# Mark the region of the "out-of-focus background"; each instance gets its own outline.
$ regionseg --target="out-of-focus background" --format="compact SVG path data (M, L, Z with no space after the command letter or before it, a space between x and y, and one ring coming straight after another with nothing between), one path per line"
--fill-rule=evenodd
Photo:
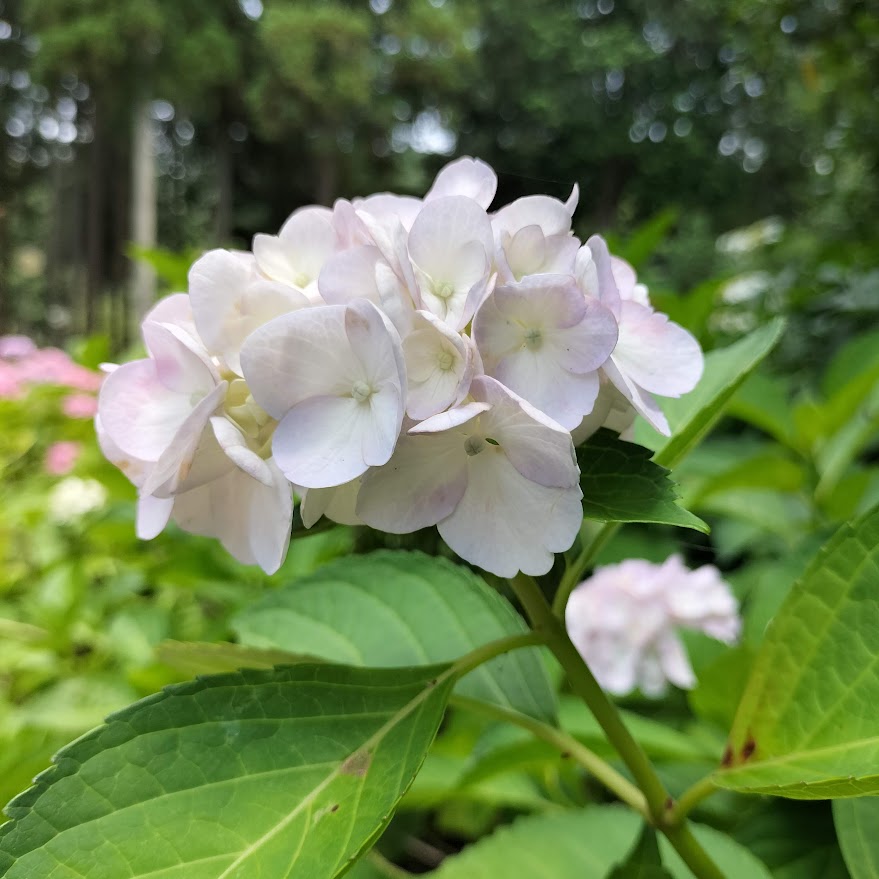
M500 174L499 203L536 191L566 197L575 181L581 188L577 234L603 233L649 286L654 303L692 331L708 350L732 342L777 313L789 316L788 329L772 363L740 391L721 430L677 471L688 506L713 524L712 537L629 528L604 552L604 562L630 556L660 560L682 547L691 562L721 565L743 601L746 640L735 660L745 664L798 568L836 526L879 500L879 2L871 0L440 0L0 0L0 380L0 801L23 788L56 748L125 703L199 669L156 647L169 639L211 641L235 637L235 611L258 596L373 538L348 528L293 540L288 562L273 580L234 563L216 544L171 529L147 545L133 537L133 489L99 455L91 423L102 363L137 350L137 318L159 294L184 289L189 262L210 246L247 246L254 232L274 232L295 207L387 189L422 194L442 164L460 154L480 156ZM545 779L524 773L518 789L455 790L436 845L474 835L504 812L536 808ZM691 644L702 695L665 705L666 716L724 727L736 697L729 656ZM459 742L463 762L475 746Z
M0 332L24 332L52 343L102 332L116 349L130 341L137 316L154 295L153 271L131 262L136 254L152 259L160 287L181 287L186 259L210 246L247 245L255 231L274 231L296 206L387 189L420 194L447 157L476 154L498 169L501 201L538 190L566 196L575 180L583 187L576 229L626 236L653 223L636 256L654 289L684 296L713 283L708 331L740 332L753 322L742 302L814 317L806 337L791 340L805 360L823 362L829 310L839 335L877 313L873 268L879 239L879 4L872 0L693 0L671 4L647 0L322 0L0 0Z

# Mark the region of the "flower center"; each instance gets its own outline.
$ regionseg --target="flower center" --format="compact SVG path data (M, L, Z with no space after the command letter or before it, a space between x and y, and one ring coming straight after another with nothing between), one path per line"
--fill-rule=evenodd
M360 379L353 384L351 392L354 399L359 403L363 403L369 400L374 392L370 385Z
M434 292L437 297L443 300L448 300L454 294L454 286L446 282L441 282L436 284L435 283Z
M526 331L524 335L524 343L527 348L531 350L538 350L542 345L543 339L541 329L531 328Z
M443 349L439 354L437 358L437 365L440 370L445 371L450 371L453 367L455 358L453 353L445 349Z
M477 455L484 450L486 443L482 437L472 435L467 437L464 444L464 448L467 455L472 457Z

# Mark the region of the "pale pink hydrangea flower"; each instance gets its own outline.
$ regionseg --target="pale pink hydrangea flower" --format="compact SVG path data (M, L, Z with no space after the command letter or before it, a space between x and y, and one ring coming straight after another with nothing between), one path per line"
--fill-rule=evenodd
M600 237L582 245L571 229L579 189L565 202L544 195L528 196L489 213L498 185L490 166L466 156L443 167L423 198L384 193L295 210L277 235L256 235L250 252L210 251L195 263L189 277L189 293L168 297L143 322L149 357L112 370L101 393L97 431L105 453L139 487L138 534L153 537L171 517L187 530L216 537L237 557L275 571L286 553L294 490L306 528L322 517L401 533L433 524L460 557L502 576L549 571L555 554L570 548L582 520L578 469L572 443L602 425L623 430L639 413L660 429L668 429L651 394L676 396L694 385L702 368L696 341L653 309L629 265L610 256ZM42 373L71 371L58 354L39 352ZM14 391L20 378L0 377Z
M28 336L20 335L6 335L0 337L0 359L16 360L29 356L34 353L37 349L36 343Z
M679 633L680 628L697 631L730 645L739 638L741 623L736 599L716 568L708 565L690 571L676 554L661 564L635 559L599 568L571 593L565 616L569 636L603 688L614 695L625 695L638 688L647 696L662 696L669 683L684 689L692 688L697 681Z
M52 444L47 449L44 461L45 472L53 476L61 476L70 472L73 468L82 451L81 443L71 441L60 441Z
M62 402L62 410L65 416L76 419L85 419L94 417L97 412L97 400L94 396L82 393L68 395Z

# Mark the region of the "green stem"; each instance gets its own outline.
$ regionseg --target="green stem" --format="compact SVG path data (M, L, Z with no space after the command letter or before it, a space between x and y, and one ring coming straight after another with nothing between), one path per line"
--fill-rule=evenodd
M698 879L726 879L725 875L714 862L693 834L689 824L685 823L674 827L662 827L661 829L678 854Z
M452 704L470 711L519 726L571 757L617 797L649 820L650 816L644 796L638 788L606 762L568 733L520 712L497 705L459 696L452 696Z
M562 623L553 613L537 584L532 578L519 574L510 582L531 621L535 631L540 632L565 671L572 689L585 702L628 767L645 796L650 814L655 822L662 821L668 796L646 755L623 724L618 712L599 685L570 640Z
M505 637L491 642L476 649L456 660L449 671L457 678L462 677L479 666L498 656L519 648L545 644L545 639L541 633L535 630Z
M583 546L579 554L566 568L553 601L552 610L558 616L562 617L571 593L580 581L584 573L592 564L599 553L607 544L619 528L619 523L608 522L604 524L594 538L588 543Z
M681 823L697 805L712 794L717 792L719 788L715 785L712 775L708 775L696 782L681 795L671 809L667 811L665 820L668 825L675 826Z
M573 691L582 699L593 714L610 742L623 760L643 793L651 823L663 832L698 879L724 879L723 875L697 841L686 824L671 826L667 824L667 812L671 799L646 754L624 725L616 708L603 691L568 636L563 624L553 612L536 582L530 577L520 574L509 582L523 606L535 630L541 634L563 668Z

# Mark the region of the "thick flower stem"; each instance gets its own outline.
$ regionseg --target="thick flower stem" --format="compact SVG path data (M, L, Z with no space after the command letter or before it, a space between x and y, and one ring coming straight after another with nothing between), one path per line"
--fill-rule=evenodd
M693 834L688 822L674 827L664 827L660 828L681 858L698 879L726 879L725 875L714 862Z
M452 696L452 704L461 708L519 726L569 756L589 772L592 776L620 799L649 820L650 818L644 796L638 788L606 762L572 736L557 728L522 713L493 704L465 697Z
M523 606L535 631L541 634L563 668L573 691L583 700L628 768L644 795L651 823L664 833L698 879L723 879L723 875L697 841L686 824L671 826L667 824L668 806L671 798L643 750L624 725L616 708L603 691L569 638L563 624L553 611L536 582L530 577L519 574L511 582L512 587Z

